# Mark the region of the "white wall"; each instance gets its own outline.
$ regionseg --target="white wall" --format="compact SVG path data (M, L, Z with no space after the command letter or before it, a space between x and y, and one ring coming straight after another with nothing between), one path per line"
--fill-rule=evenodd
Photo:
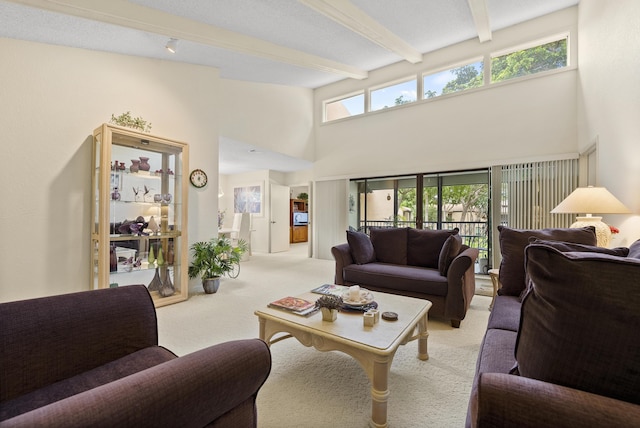
M363 81L345 80L316 90L314 105L316 122L316 157L314 172L315 180L328 180L466 169L489 167L500 164L575 156L578 151L578 123L576 54L578 9L574 7L496 32L492 41L484 44L471 40L425 55L422 63L415 65L400 63L371 72L369 78ZM435 71L445 66L476 59L504 49L566 32L570 33L571 52L570 65L566 70L446 97L429 100L339 121L322 124L322 101L423 71ZM318 211L331 207L316 216L326 221L330 216L335 224L346 224L348 212L335 210L329 201L318 200L315 206ZM317 236L318 247L345 240L343 228L334 236ZM316 254L323 254L321 247Z
M234 193L233 189L237 187L254 186L259 185L263 187L262 199L263 211L261 215L252 214L251 232L251 249L255 252L269 252L269 220L270 216L269 195L270 172L266 170L221 176L221 182L224 183L224 196L219 199L219 208L226 211L225 220L225 227L231 227L233 222L234 210Z
M316 122L316 159L314 170L316 178L376 176L401 173L430 172L485 167L501 163L577 152L577 119L576 92L577 72L571 66L567 71L517 82L511 82L453 96L423 101L340 121L322 124L322 101L399 78L478 58L507 48L565 32L571 32L571 44L576 44L577 8L570 8L523 24L494 32L492 41L484 44L471 40L425 55L422 63L414 65L403 62L371 72L369 78L363 81L346 80L317 89L314 105Z
M612 245L629 245L640 238L640 154L640 83L637 74L640 69L640 57L638 53L640 46L640 3L636 0L621 0L614 2L606 2L595 0L581 0L579 13L580 46L579 99L580 117L579 138L581 147L586 148L597 138L599 142L598 157L598 185L605 186L632 211L633 215L605 215L602 220L619 228L621 233L612 240Z
M191 188L189 196L189 243L215 233L215 212L217 207L218 121L219 80L217 70L211 68L0 38L0 51L4 52L0 74L2 89L0 113L3 182L0 192L0 302L90 289L90 256L91 134L98 125L109 120L112 113L117 115L126 111L152 122L152 133L190 143L191 168L201 168L208 172L212 182L202 190Z
M220 122L220 135L239 141L281 153L289 156L312 161L314 157L313 136L313 91L309 89L270 84L222 80Z

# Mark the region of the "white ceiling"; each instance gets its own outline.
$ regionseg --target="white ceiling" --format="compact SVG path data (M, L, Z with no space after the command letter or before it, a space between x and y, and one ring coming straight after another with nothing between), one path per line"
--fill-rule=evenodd
M401 61L419 62L422 54L469 39L484 40L491 37L491 32L577 4L578 0L273 0L0 0L0 37L4 37L218 67L221 78L315 88L347 78L365 78L368 71ZM248 151L256 148L221 138L220 172L226 174L259 169L271 169L287 172L310 167L308 162L298 162L280 154L263 151L257 155ZM177 52L171 55L164 47L170 36L179 39Z

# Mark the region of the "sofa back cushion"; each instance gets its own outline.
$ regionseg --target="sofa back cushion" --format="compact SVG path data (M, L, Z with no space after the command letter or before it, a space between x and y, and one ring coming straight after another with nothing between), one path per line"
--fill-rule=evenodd
M448 238L454 233L452 230L440 230L418 229L410 228L408 232L407 257L407 264L414 266L426 267L430 268L439 269L439 264L440 254L443 247Z
M407 265L407 244L408 228L370 228L371 241L375 251L377 261L381 262L402 265Z
M374 248L369 236L361 232L347 230L346 235L347 233L347 239L352 257L356 264L364 264L376 261L376 256Z
M524 251L531 238L537 238L547 240L564 241L589 245L596 245L595 227L574 228L526 229L513 229L503 226L498 226L500 247L502 258L499 274L499 279L502 286L499 291L499 295L519 296L526 287L524 263Z
M533 243L526 248L526 270L531 282L531 286L522 303L520 324L515 353L520 375L630 402L640 404L640 341L637 336L640 323L640 259L614 256L605 252L563 252L546 243Z
M0 304L0 402L5 401L79 374L118 359L142 349L158 344L156 313L152 299L145 285L130 286L79 292L5 303Z

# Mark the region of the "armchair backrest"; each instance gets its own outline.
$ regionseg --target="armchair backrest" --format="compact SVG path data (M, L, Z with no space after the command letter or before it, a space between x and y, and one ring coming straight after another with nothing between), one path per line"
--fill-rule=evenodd
M88 291L6 303L0 304L0 403L58 381L94 368L144 348L157 345L158 339L156 314L152 299L144 284L117 288Z

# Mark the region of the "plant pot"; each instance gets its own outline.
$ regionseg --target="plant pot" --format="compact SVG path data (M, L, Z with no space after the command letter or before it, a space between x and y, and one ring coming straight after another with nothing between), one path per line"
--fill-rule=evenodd
M220 282L220 278L218 277L216 278L212 278L202 279L202 283L204 290L206 294L211 294L216 293L219 287Z
M322 320L332 322L336 320L337 318L338 310L336 309L331 309L323 307L319 309L321 309L322 316Z

